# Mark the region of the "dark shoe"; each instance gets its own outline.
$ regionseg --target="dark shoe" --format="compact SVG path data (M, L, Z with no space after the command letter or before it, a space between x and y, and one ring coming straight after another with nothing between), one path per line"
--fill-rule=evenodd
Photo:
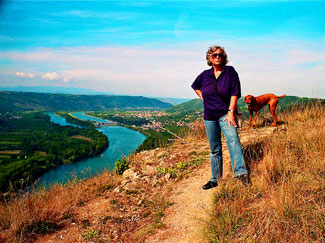
M213 182L209 180L206 184L202 186L202 189L207 190L212 188L218 186L218 183L217 182Z
M246 174L242 175L239 176L235 178L239 180L244 184L242 185L246 186L251 185L251 182L249 176Z

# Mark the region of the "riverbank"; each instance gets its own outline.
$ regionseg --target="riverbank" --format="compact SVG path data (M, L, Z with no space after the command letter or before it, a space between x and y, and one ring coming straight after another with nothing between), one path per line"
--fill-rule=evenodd
M109 147L97 156L80 161L77 163L69 164L65 164L51 170L44 174L40 179L38 185L41 186L45 185L48 186L52 184L59 183L63 184L73 180L76 178L81 179L92 177L106 170L113 170L116 161L122 158L122 156L131 154L142 143L146 136L132 130L118 126L110 126L106 127L101 127L96 129L109 138ZM96 118L92 118L83 115L85 112L77 112L72 114L78 118L83 120L94 119L94 120L103 122L103 120ZM50 118L59 124L67 125L63 119L56 119L56 116L52 115Z
M70 113L66 112L55 112L55 114L64 118L65 120L66 118L66 122L69 123L76 125L80 127L87 128L96 128L96 127L92 122L80 119L79 118L75 116Z
M167 145L176 138L180 138L179 134L183 128L184 124L179 124L175 121L170 118L170 114L159 111L152 112L144 111L109 111L105 112L95 112L96 115L102 119L109 118L110 120L118 122L119 125L132 129L141 133L148 137L146 139L139 147L136 152L152 149L159 147L163 147Z
M30 185L38 178L48 171L62 164L71 164L79 161L99 154L107 148L109 143L107 137L95 129L87 129L70 126L60 126L51 122L48 115L36 112L23 114L17 119L8 120L7 126L9 132L1 132L1 137L6 139L10 137L10 140L16 139L16 147L20 151L13 158L9 158L5 161L1 159L0 168L0 191L4 193L10 191L23 189Z
M118 123L118 126L121 126L138 132L146 136L146 138L143 142L143 143L138 146L138 148L132 153L137 153L142 151L152 149L158 147L158 144L162 145L163 144L162 141L161 134L154 131L155 130L150 129L150 131L146 131L143 129L134 125L129 125ZM106 120L104 121L110 122L111 120L104 119L102 116L98 117L87 113L83 113L83 115L89 116L98 119ZM166 141L164 141L164 145L168 144L166 142Z
M146 136L146 140L136 149L135 153L142 151L153 149L159 147L165 147L177 138L180 139L179 133L186 133L180 130L185 128L174 125L177 124L168 118L165 118L170 116L165 113L159 112L155 112L154 115L147 113L149 112L126 111L121 112L112 111L105 113L100 113L97 117L101 119L105 119L107 117L112 120L118 122L118 125L140 132ZM162 123L163 120L169 121L166 123ZM160 121L155 121L158 119ZM148 119L152 119L149 121Z

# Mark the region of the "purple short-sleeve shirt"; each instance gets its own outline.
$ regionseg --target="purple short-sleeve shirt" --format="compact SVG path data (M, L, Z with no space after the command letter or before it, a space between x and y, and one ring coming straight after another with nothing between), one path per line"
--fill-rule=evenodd
M203 98L204 114L204 120L217 120L223 115L227 114L229 108L231 96L237 96L239 99L241 96L241 89L238 74L235 69L231 66L224 66L223 70L217 79L215 77L213 68L204 71L196 78L191 87L195 90L201 90Z

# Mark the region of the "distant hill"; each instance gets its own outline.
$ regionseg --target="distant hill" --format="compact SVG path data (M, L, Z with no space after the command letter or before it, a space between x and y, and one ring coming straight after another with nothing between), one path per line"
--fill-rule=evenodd
M97 95L81 95L59 94L38 93L26 92L18 92L0 91L0 112L25 111L76 111L114 109L112 108L124 109L133 108L131 109L142 108L164 109L170 107L172 105L153 98L148 98L140 96L119 96Z
M198 110L201 111L203 110L203 105L202 101L198 98L166 109L165 112L173 113L174 112L186 112L190 113ZM277 111L283 110L286 108L295 104L299 104L306 103L318 100L320 99L309 98L303 97L303 98L295 96L285 96L287 97L280 98L278 104ZM248 117L249 113L247 108L247 104L243 103L245 97L241 97L238 101L238 104L245 115ZM325 105L325 99L321 99L321 100ZM269 106L264 106L267 107Z
M12 87L0 87L0 90L5 91L29 92L44 93L66 94L75 94L94 95L114 95L113 93L105 92L101 92L90 89L77 88L69 87L65 87L45 86L16 86Z
M202 101L198 98L199 99L193 99L184 103L179 104L169 108L163 111L170 113L177 112L189 111L187 112L193 112L197 110L203 110L203 105Z
M169 103L173 105L177 105L188 101L192 99L184 98L167 98L153 97L164 102Z

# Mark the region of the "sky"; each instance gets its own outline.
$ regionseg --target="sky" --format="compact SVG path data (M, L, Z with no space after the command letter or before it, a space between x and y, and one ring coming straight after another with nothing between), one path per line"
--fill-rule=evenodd
M205 54L210 45L219 45L225 47L229 61L228 65L234 66L240 77L243 96L250 94L257 96L267 93L284 94L305 97L325 98L325 1L299 1L269 0L251 1L247 0L227 1L182 0L106 1L44 1L0 0L0 86L48 86L75 87L126 95L140 95L152 97L164 97L195 98L196 96L190 85L202 71L210 68L206 63Z

